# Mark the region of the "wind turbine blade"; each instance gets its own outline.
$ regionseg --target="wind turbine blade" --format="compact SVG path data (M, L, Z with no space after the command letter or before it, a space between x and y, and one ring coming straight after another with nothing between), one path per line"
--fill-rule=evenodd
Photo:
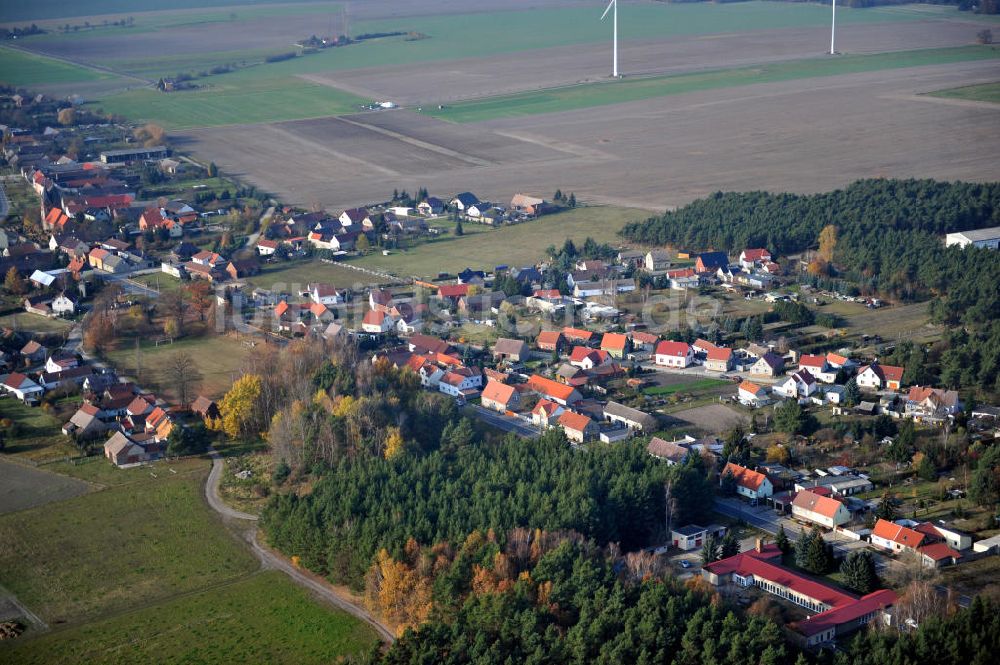
M604 20L608 13L612 8L615 4L617 0L611 0L605 11L601 16L601 20Z

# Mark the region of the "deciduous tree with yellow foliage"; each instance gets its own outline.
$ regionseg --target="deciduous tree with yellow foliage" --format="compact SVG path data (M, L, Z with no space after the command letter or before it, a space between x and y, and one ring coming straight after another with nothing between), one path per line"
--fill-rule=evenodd
M261 428L257 418L259 402L262 390L262 380L259 375L251 374L246 374L237 380L219 403L221 417L214 426L224 432L231 438L236 438L242 436L257 436L260 432Z

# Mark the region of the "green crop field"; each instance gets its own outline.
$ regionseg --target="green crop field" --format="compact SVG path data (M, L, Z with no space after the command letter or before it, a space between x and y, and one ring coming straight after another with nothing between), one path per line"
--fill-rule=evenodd
M895 52L869 55L827 57L716 71L595 83L500 96L451 104L444 108L424 111L429 115L446 120L464 123L571 110L713 89L853 73L1000 58L1000 51L986 46L962 47Z
M89 0L85 3L81 3L76 0L35 0L31 2L17 3L5 3L0 10L0 22L8 22L49 19L78 16L88 16L118 13L133 15L139 12L145 12L165 10L201 10L206 3L202 0ZM209 4L214 7L238 7L227 11L245 12L249 9L248 5L268 4L277 5L297 3L302 0L213 0Z
M1000 103L1000 82L949 89L931 93L931 96L976 101L982 101L994 103Z
M588 206L539 218L532 221L492 230L467 222L462 225L467 231L465 236L459 237L450 234L418 245L406 251L393 251L389 256L373 253L352 262L358 265L374 268L402 276L433 277L442 272L455 272L467 267L475 269L491 269L498 264L527 265L542 259L546 248L551 245L561 246L568 237L581 244L589 235L599 242L620 243L617 233L627 222L648 218L649 212L634 209L597 206ZM472 230L481 232L470 234Z
M47 84L70 83L91 81L114 78L110 75L93 70L68 64L60 61L19 51L0 46L0 82L20 87Z
M125 663L153 662L166 663L306 663L337 662L338 657L361 654L377 642L376 635L367 625L344 613L323 607L279 572L267 571L227 585L203 591L155 606L14 644L6 651L0 644L0 658L24 664Z
M648 395L659 396L669 395L683 392L686 393L709 390L725 386L732 386L732 382L718 379L700 379L681 383L661 386L657 386L644 389L643 393Z
M229 336L207 336L186 338L155 346L150 340L140 344L141 374L139 378L142 385L156 392L168 400L177 399L165 370L169 361L177 353L187 353L192 357L203 378L198 391L204 395L218 397L228 390L244 359L250 350L239 341ZM134 346L127 344L120 348L108 353L108 361L122 373L135 378L136 356Z
M137 121L154 121L172 130L199 127L254 123L338 115L358 111L364 100L343 91L297 79L284 77L238 80L220 76L211 78L212 87L190 91L182 91L166 94L148 88L133 90L104 98L98 105L107 112L119 114Z
M143 481L122 485L52 505L0 517L0 584L48 623L73 622L167 598L251 573L258 563L205 506L202 491L209 464L206 459L200 472L173 475L161 464L147 469Z

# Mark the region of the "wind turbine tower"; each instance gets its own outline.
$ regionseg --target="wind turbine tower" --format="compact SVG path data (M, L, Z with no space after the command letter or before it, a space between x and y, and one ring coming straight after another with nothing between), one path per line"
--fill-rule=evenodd
M832 11L831 30L831 34L830 55L836 55L835 46L835 37L836 15L836 0L832 0Z
M617 0L611 0L601 18L602 22L606 17L608 12L613 10L612 14L613 24L613 63L612 74L613 78L619 78L618 61L618 30L617 7Z

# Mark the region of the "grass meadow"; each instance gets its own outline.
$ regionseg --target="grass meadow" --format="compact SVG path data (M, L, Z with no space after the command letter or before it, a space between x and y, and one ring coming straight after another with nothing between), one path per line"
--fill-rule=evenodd
M463 223L464 236L443 235L404 251L393 250L389 256L373 253L352 262L358 265L386 271L400 276L433 277L442 272L457 272L468 266L474 269L491 269L498 264L519 265L533 264L544 257L545 249L551 245L561 246L566 238L571 238L577 243L581 243L589 236L600 242L616 244L621 240L616 234L626 223L644 219L650 215L647 211L625 208L597 206L588 206L541 217L529 222L492 229L470 222Z
M73 664L158 662L163 663L200 663L223 662L304 664L337 662L336 657L360 654L378 642L375 633L365 624L344 613L331 610L318 604L304 590L295 586L280 572L266 571L226 585L193 593L152 607L37 637L14 645L6 652L0 644L0 661L7 657L23 665L56 663Z
M209 464L205 459L200 470L186 474L171 474L164 464L146 468L139 480L56 504L0 517L0 584L51 625L80 622L103 614L127 610L251 573L258 565L252 555L225 529L203 503L202 491Z
M791 61L749 67L657 77L640 78L594 83L492 97L450 104L441 109L429 109L423 112L440 119L465 123L572 110L707 90L890 69L904 68L1000 58L1000 51L986 46L961 47L919 50Z

